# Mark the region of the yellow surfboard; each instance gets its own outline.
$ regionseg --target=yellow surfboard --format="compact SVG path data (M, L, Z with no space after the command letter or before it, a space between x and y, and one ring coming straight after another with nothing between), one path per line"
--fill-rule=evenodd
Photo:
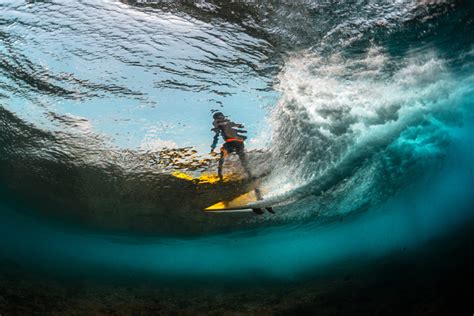
M260 200L257 196L256 189L241 195L229 201L221 201L214 204L204 209L205 212L213 213L222 212L250 212L252 211L258 214L263 214L262 208L266 209L273 214L273 210L270 204L268 203L260 196Z
M203 210L207 212L220 211L231 208L241 208L241 207L253 202L257 202L257 200L256 195L254 190L250 191L237 197L230 201L221 201L210 206Z

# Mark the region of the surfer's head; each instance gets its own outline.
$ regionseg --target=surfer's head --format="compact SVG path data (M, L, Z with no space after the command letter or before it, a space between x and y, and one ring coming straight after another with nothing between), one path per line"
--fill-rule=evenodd
M213 114L213 119L215 120L220 119L224 119L225 117L223 113L221 112L217 112Z

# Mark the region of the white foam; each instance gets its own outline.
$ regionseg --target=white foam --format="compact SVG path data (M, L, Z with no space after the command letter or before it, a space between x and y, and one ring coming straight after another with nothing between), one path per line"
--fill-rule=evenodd
M401 60L392 60L379 47L372 47L364 57L356 59L345 59L337 55L327 58L306 52L291 56L279 76L279 82L276 88L280 91L282 96L271 117L275 132L273 148L276 159L280 164L275 173L274 181L278 182L278 187L293 189L320 177L326 177L332 173L346 172L345 168L351 165L351 160L361 156L361 152L374 151L374 155L398 139L403 132L410 128L430 123L427 117L435 116L444 111L451 111L455 103L449 98L456 89L456 81L449 72L444 60L436 56L436 52L425 52L421 55L413 54ZM429 142L415 146L437 146Z

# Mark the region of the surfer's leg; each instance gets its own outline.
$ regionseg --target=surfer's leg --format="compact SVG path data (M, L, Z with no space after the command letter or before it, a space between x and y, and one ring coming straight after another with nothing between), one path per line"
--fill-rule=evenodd
M220 181L223 181L223 175L222 171L225 158L225 149L222 148L220 158L218 164L218 176Z
M238 144L241 145L237 147L236 152L238 155L241 162L242 166L247 174L249 178L252 178L252 175L249 168L247 159L243 144Z

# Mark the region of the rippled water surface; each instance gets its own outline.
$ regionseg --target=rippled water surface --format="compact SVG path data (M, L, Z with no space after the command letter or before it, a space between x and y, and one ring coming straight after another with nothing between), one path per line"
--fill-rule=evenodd
M174 13L156 8L135 7L114 1L80 1L24 3L15 1L2 5L2 24L6 27L2 33L3 74L2 95L10 100L9 106L17 115L42 127L55 130L74 128L73 132L99 135L117 147L139 149L158 149L164 147L179 147L194 146L202 150L208 147L210 109L227 108L230 115L241 113L251 131L257 133L266 107L273 103L275 96L270 90L271 76L265 76L265 70L275 66L275 61L270 59L273 53L272 45L263 39L252 37L240 26L218 19L199 20L182 11Z

